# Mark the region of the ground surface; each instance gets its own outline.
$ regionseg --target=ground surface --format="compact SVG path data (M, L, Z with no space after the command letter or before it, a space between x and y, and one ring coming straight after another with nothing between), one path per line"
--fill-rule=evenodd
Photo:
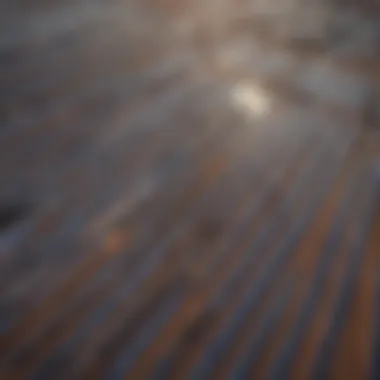
M377 206L380 186L379 139L380 28L378 24L378 5L374 2L279 1L81 1L51 2L42 1L2 1L0 20L0 379L13 379L363 379L378 378L380 299L380 218Z

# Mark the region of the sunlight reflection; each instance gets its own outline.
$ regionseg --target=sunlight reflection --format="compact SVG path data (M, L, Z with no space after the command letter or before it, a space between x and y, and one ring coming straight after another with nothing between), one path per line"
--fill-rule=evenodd
M232 89L230 95L231 100L234 106L239 110L245 113L249 118L256 117L262 117L270 113L272 106L272 100L270 96L266 90L260 85L256 83L252 82L242 82L236 84Z

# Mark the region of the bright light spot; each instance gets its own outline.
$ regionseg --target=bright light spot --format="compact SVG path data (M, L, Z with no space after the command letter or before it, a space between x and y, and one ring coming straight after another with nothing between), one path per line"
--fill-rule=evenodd
M272 104L272 100L270 96L266 90L261 86L257 84L253 83L247 83L239 83L234 86L231 91L231 99L234 105L250 117L262 117L269 113L271 109Z

